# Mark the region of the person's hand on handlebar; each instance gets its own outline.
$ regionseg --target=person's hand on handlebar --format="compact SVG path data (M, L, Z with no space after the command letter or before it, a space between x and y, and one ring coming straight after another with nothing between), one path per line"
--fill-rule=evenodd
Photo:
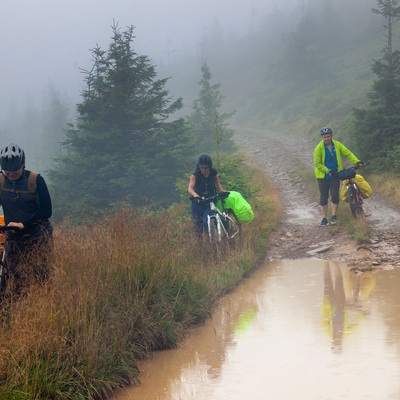
M327 169L327 172L326 173L331 176L334 177L337 175L338 171L335 169Z
M357 164L358 167L364 167L366 165L363 161L359 161Z
M6 226L13 227L14 227L18 229L22 229L21 230L25 228L24 224L19 222L11 222Z
M190 200L194 201L198 203L201 203L199 202L203 199L198 195L197 194L195 195L190 197Z

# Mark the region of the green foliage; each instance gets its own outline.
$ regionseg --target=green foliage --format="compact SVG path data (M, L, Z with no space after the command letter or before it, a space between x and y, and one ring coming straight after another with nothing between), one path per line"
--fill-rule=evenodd
M393 50L393 24L400 19L400 6L398 0L378 0L378 8L371 11L383 16L385 20L384 26L387 30L387 43L382 52L382 58L373 62L372 70L377 77L369 94L369 107L362 109L354 109L353 113L354 119L354 135L359 144L361 158L368 161L373 170L378 171L386 170L399 171L399 164L397 160L400 135L400 50Z
M174 192L172 188L176 179L189 164L188 154L191 154L191 141L185 122L182 118L175 120L171 119L172 114L182 108L182 100L170 101L169 92L164 88L168 79L156 79L156 72L146 56L136 54L132 47L133 37L133 27L128 28L125 32L120 32L117 26L113 26L113 36L107 52L97 46L92 52L94 63L91 71L85 71L86 88L82 92L83 101L77 107L78 115L76 124L70 124L63 143L62 152L56 161L55 167L50 171L50 175L58 217L73 214L80 216L97 213L124 202L139 204L155 201L167 202L174 199Z
M187 119L192 134L196 139L196 146L199 151L210 153L216 149L217 155L218 156L220 149L224 151L232 151L234 148L233 139L233 130L228 128L227 120L235 113L220 113L223 99L224 98L220 91L221 84L211 84L211 74L208 66L205 61L201 66L202 78L199 83L200 87L200 91L198 97L193 103L193 110L191 114Z
M219 173L220 180L224 189L227 190L233 190L241 193L246 200L251 200L258 194L259 188L254 186L251 182L251 175L252 171L246 166L245 158L243 155L237 154L230 155L224 154L215 166Z
M246 165L246 161L244 156L236 153L232 155L226 154L222 154L219 161L216 162L213 166L217 171L223 188L228 191L233 190L241 193L246 200L250 201L256 197L259 192L259 187L253 185L251 181L252 172ZM194 171L195 167L193 167L193 171L187 173L185 178L179 178L176 182L176 188L182 201L188 201L188 194L187 190L191 173Z

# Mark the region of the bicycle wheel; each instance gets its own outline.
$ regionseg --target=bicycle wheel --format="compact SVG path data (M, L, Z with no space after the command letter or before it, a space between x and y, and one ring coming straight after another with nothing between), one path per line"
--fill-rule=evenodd
M236 247L237 245L241 245L242 241L242 233L241 226L232 210L227 210L227 216L224 224L228 237L229 242L232 246Z
M363 218L364 216L364 211L362 205L362 197L357 187L351 186L348 191L348 199L351 211L352 214L354 218Z
M208 235L210 243L218 260L222 260L222 245L221 230L221 226L220 224L222 223L218 215L209 215L208 218Z
M6 262L6 255L4 251L3 250L2 256L0 262L0 292L4 291L6 284L7 273Z

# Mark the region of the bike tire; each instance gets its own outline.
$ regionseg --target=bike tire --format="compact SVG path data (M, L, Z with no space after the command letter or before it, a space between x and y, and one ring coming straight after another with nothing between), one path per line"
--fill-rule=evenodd
M212 246L215 254L218 260L222 260L222 247L221 228L220 224L222 223L217 215L210 215L212 216L208 216L208 235L210 243Z
M5 290L7 278L7 277L6 256L4 250L0 261L0 292L2 292Z
M352 215L355 218L364 218L365 214L362 205L362 201L360 201L360 198L361 194L357 193L357 189L353 187L350 187L348 191L348 200L350 207Z
M241 226L232 210L227 210L228 215L226 219L225 227L228 235L228 239L231 246L235 247L242 244L242 231Z

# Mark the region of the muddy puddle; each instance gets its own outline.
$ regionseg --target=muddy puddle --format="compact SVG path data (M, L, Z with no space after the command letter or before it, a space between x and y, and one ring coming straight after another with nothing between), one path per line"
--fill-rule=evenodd
M373 400L400 399L400 270L380 271L355 275L349 271L345 264L317 259L301 260L281 260L267 263L233 293L224 299L212 318L203 326L194 330L178 349L155 353L153 357L140 365L142 386L124 389L116 395L115 400L257 400L272 399L276 400L329 399Z

